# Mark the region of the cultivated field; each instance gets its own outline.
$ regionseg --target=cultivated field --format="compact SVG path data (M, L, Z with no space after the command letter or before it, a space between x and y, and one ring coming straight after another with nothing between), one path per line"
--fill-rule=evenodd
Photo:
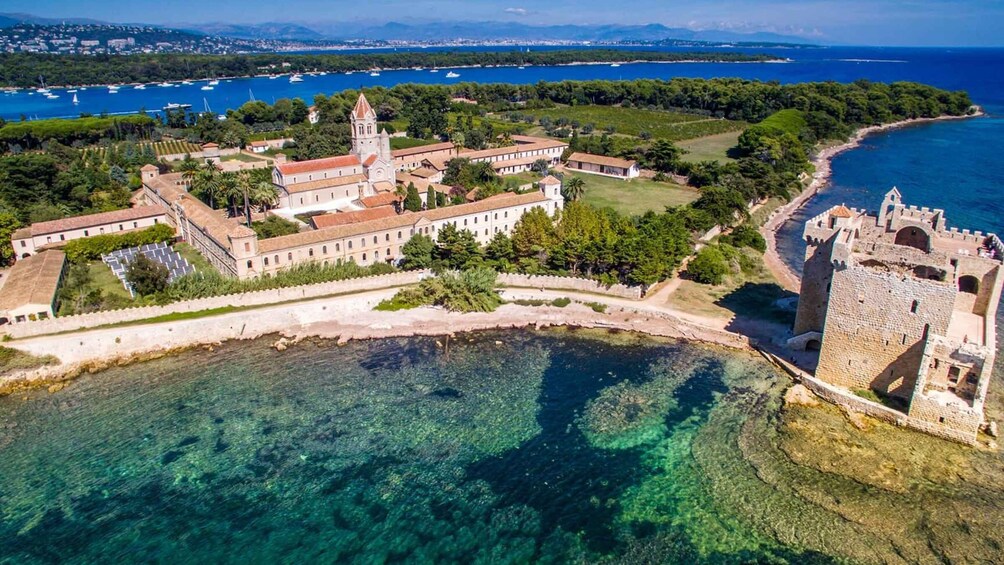
M556 121L561 118L578 123L580 127L589 124L594 126L596 135L612 127L616 134L638 136L643 132L650 133L653 139L665 139L676 141L741 130L748 126L746 122L732 121L691 114L646 109L588 105L586 106L568 106L545 109L530 110L525 112L538 118L546 116Z
M158 142L146 142L140 143L140 147L148 145L152 146L157 156L201 152L201 147L197 144L181 140L167 140Z

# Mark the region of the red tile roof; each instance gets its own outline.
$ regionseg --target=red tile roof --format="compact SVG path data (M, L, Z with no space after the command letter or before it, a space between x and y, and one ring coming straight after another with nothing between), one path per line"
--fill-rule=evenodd
M287 193L292 194L321 189L325 189L350 185L366 181L366 176L361 174L356 174L304 182L287 184L281 188Z
M30 228L30 236L36 236L57 233L103 225L166 215L164 211L160 206L143 206L114 211L60 219L32 224Z
M357 211L340 213L332 213L314 216L310 219L315 229L320 229L330 227L351 224L380 219L397 215L397 213L392 206L383 206L380 207Z
M636 165L636 161L579 152L569 155L568 162L579 162L598 165L616 167L626 169Z
M394 158L398 158L427 153L445 151L454 151L457 147L451 142L444 142L440 143L437 143L401 149L392 151L392 155Z
M358 201L366 208L375 208L390 205L402 199L395 192L387 192L372 196L363 198Z
M849 218L853 217L853 212L843 205L840 205L833 208L830 213L830 216L844 218Z
M375 113L366 98L361 92L353 111L354 115L358 119L366 118L369 114L375 116Z
M364 160L363 165L368 167L372 165L377 159L377 155L375 154L371 154L371 155L367 157L365 161Z
M305 161L280 163L276 165L280 173L284 175L301 173L336 168L356 166L361 164L357 156L353 155L338 156Z

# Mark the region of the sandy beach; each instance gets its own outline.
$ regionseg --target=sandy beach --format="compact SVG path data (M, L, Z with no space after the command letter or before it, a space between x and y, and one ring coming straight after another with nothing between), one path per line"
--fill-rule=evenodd
M845 151L858 147L867 136L876 133L931 122L974 118L985 115L981 108L977 107L973 114L962 116L943 116L935 118L924 118L912 119L875 126L871 126L858 129L847 142L820 150L811 161L815 169L810 184L796 197L789 202L775 210L760 229L767 243L767 249L764 255L764 262L783 288L797 293L800 286L800 276L784 263L777 251L776 242L776 234L792 215L814 196L828 186L832 174L831 162L834 157Z

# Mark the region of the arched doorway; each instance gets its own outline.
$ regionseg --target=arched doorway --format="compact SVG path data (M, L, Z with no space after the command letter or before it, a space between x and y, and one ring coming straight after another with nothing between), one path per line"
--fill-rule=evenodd
M969 275L964 275L958 278L958 288L960 292L972 294L978 294L979 290L979 281L975 276Z
M930 239L928 235L923 229L915 227L906 227L899 230L895 237L895 244L912 247L927 252L930 248Z

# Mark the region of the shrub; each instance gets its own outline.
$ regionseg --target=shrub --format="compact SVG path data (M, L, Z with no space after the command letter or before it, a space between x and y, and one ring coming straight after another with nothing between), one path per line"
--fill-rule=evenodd
M253 279L242 280L226 277L215 271L198 272L180 277L167 287L164 294L169 301L184 300L273 289L335 281L374 275L385 274L397 271L394 266L384 263L378 263L364 268L352 261L327 265L316 263L309 263L298 265L273 274L269 274Z
M476 267L462 271L447 271L436 277L423 280L416 286L400 290L390 299L383 301L377 305L376 310L391 311L429 305L442 306L451 311L464 312L492 312L503 302L495 290L497 273L488 267Z
M705 246L689 263L687 269L688 273L695 281L706 284L718 285L722 283L726 274L728 273L728 265L726 259L720 250L714 246Z
M65 245L64 250L69 261L75 263L81 263L98 259L103 255L121 249L165 241L174 240L175 232L173 228L166 224L158 224L142 230L118 234L103 234L70 241Z
M267 239L287 235L294 234L299 232L299 224L278 216L270 216L264 220L252 222L251 228L256 232L258 239Z
M722 243L727 243L736 247L746 247L757 250L762 253L766 250L766 241L756 228L748 224L743 224L734 229L731 233L721 238Z
M563 308L567 306L571 303L571 299L567 297L562 297L553 300L551 304L556 307Z

